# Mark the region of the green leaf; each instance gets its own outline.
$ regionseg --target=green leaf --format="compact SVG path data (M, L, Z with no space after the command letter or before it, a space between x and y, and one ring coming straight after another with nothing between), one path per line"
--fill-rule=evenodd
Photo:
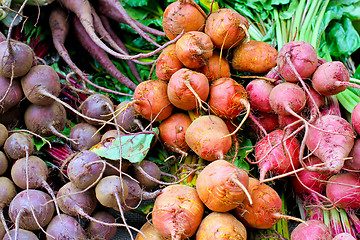
M137 7L146 6L148 4L148 0L122 0L122 2L132 7Z
M250 139L246 138L245 138L241 141L239 141L239 150L237 154L238 157L236 159L235 158L234 165L242 169L246 170L250 170L250 167L248 162L246 159L249 153L253 151L253 145ZM230 154L232 155L233 151L232 150Z
M92 147L90 150L91 151L95 152L98 156L106 158L112 160L119 160L121 157L128 160L133 163L138 163L142 161L146 156L149 150L153 140L154 136L158 134L159 131L158 128L153 128L151 132L138 133L134 134L123 135L114 139L115 138L111 138L106 140Z
M341 22L337 21L329 24L329 30L326 35L326 40L328 44L329 50L332 56L338 57L343 56L348 57L360 47L360 39L359 35L353 26L350 19L345 17Z

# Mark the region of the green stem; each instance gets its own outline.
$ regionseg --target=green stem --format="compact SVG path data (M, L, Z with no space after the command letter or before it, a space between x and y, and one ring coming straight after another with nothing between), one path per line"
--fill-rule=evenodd
M360 84L360 80L355 78L350 78L350 82L355 83L356 83Z
M315 49L318 49L318 39L320 39L319 35L320 36L321 35L319 32L322 21L328 4L330 0L324 0L324 4L323 4L319 14L316 20L315 26L313 31L313 35L312 35L310 43L314 46Z
M321 4L321 1L313 0L311 3L308 13L307 13L303 23L302 26L302 30L300 33L300 40L308 42L312 39L310 39L311 27L311 21L315 18L316 14L318 11Z
M295 41L299 40L299 34L301 25L301 21L305 4L306 4L306 0L300 0L300 1L297 8L295 12L294 18L294 22L292 28L292 32L293 36L292 37Z
M281 30L281 27L279 19L279 14L277 8L274 8L274 15L276 31L276 36L278 45L278 49L281 49L282 45L283 47L284 41L283 43L283 38Z
M344 231L345 232L350 233L351 235L352 231L351 228L352 230L351 224L349 220L348 216L345 210L344 209L340 209L340 214L339 212L341 221Z

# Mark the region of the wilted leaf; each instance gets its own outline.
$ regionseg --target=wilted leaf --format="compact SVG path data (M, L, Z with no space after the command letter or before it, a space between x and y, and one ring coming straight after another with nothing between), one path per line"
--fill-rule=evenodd
M158 133L158 128L153 128L152 131L141 133L130 134L119 136L121 137L107 139L100 143L92 147L90 150L94 152L99 156L112 160L117 160L121 157L128 160L133 163L137 163L142 161L146 156L151 146L153 139Z

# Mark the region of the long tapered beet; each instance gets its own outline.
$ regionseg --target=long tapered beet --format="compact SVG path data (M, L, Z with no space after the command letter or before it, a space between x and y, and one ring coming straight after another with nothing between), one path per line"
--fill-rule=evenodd
M111 61L109 57L105 51L99 47L94 43L86 32L84 28L81 24L79 19L75 17L74 16L73 23L75 34L78 39L80 43L107 71L122 84L133 90L136 88L136 84L133 82L119 71Z

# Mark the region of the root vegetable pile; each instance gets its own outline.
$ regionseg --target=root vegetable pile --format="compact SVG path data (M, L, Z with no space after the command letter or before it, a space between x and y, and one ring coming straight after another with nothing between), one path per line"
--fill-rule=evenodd
M47 8L48 48L41 53L28 41L15 39L13 31L21 28L15 25L16 17L23 17L26 0L0 40L0 184L0 239L116 239L119 228L131 239L181 240L186 239L259 239L258 233L265 239L360 239L359 160L360 102L346 115L336 99L340 94L360 86L352 80L349 67L340 60L326 61L319 57L318 48L298 36L285 43L255 40L253 36L252 19L225 5L220 8L214 0L207 8L206 1L180 0L158 4L165 7L160 12L161 25L147 26L134 19L139 12L128 13L128 4L115 0L58 0ZM142 214L146 223L140 228L128 223L127 215L130 211ZM91 57L86 67L69 40ZM288 221L296 228L289 234ZM105 72L107 76L102 80L96 76ZM299 212L287 207L302 207ZM134 34L137 39L129 44Z

